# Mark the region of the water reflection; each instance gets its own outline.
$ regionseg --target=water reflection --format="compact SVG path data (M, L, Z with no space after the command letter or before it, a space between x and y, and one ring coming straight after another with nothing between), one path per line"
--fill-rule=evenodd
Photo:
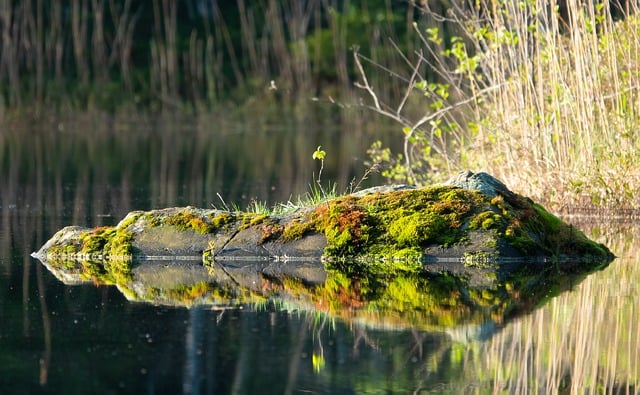
M640 385L640 261L640 229L634 224L576 225L592 238L609 246L618 257L606 270L594 273L569 292L563 293L531 312L502 326L471 325L460 330L426 331L414 326L383 327L270 304L249 308L220 309L163 307L129 302L115 288L93 285L65 286L28 256L57 230L71 223L87 226L111 225L131 210L182 204L208 206L217 192L240 204L254 196L264 200L279 201L306 190L313 168L306 145L318 132L310 132L288 146L291 134L277 143L243 135L234 143L232 136L211 138L206 132L192 133L178 127L161 138L145 127L172 129L161 121L121 125L105 134L97 132L105 120L85 121L97 133L89 139L74 135L65 119L54 135L0 133L0 392L29 393L381 393L536 393L637 393ZM342 152L330 177L346 184L356 171L348 165L358 149L344 144L327 152ZM270 146L261 159L250 155L249 164L234 166L246 147ZM324 140L308 144L314 150ZM128 134L138 128L139 138Z

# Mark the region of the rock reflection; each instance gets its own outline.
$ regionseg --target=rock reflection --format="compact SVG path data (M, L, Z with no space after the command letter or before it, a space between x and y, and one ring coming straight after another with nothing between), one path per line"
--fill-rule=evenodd
M389 329L416 328L422 330L448 333L455 341L486 340L509 320L528 312L559 294L577 285L587 273L578 276L562 273L541 277L537 274L521 272L495 283L494 287L473 285L466 278L448 273L399 273L384 276L349 274L327 269L320 260L295 261L296 270L273 269L273 264L281 267L283 263L262 259L251 261L240 260L212 261L203 262L199 257L166 257L162 260L142 259L133 261L127 274L114 274L106 267L108 261L74 260L60 260L38 257L58 279L70 285L85 283L114 284L130 301L191 308L200 306L229 307L249 306L252 310L266 303L272 303L284 310L293 310L313 312L374 328Z

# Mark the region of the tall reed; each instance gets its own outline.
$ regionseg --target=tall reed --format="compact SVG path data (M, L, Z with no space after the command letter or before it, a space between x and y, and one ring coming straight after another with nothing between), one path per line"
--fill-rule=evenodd
M134 2L130 0L76 0L49 2L41 0L28 0L23 2L5 1L0 4L0 95L3 108L33 107L38 108L64 107L114 110L118 108L209 111L229 99L239 103L272 99L278 104L294 104L316 98L347 101L352 98L354 71L350 52L356 47L374 63L385 63L390 68L400 67L406 60L392 47L396 46L407 52L413 52L417 41L410 39L409 20L419 16L414 5L396 4L388 0L346 2L337 0L277 1L273 0L220 2L214 0L177 2L167 0ZM387 79L372 77L382 92L398 93L397 84L387 84ZM371 70L374 75L382 76L387 73Z
M595 3L567 0L562 2L533 0L524 2L484 0L456 3L448 13L433 18L447 18L456 29L455 37L448 39L437 29L415 26L422 39L424 54L414 66L415 71L404 99L395 111L384 111L381 105L376 110L401 122L405 127L405 150L398 159L378 145L373 147L372 156L384 159L397 169L387 174L408 178L418 183L446 177L462 168L472 168L492 172L519 191L556 205L640 206L636 193L640 178L640 167L634 158L640 147L635 125L640 121L640 22L637 16L637 2L626 2L625 19L615 22L610 11L614 6L608 1ZM423 114L411 117L403 107L407 101L422 102ZM424 81L419 71L426 65L436 71L438 81Z
M0 90L2 106L14 108L27 105L40 108L44 105L64 101L65 96L78 96L86 101L87 91L101 89L109 80L110 73L116 68L121 71L121 79L128 92L132 93L132 81L130 71L132 67L131 52L136 15L132 13L130 0L122 1L74 0L70 2L47 2L40 0L18 2L4 1L0 6L0 29L2 33L2 44L0 48L0 81L6 88Z
M483 20L476 18L472 43L480 57L478 73L470 76L472 91L485 91L483 102L474 105L478 126L471 141L468 165L480 167L499 174L512 185L522 186L525 192L565 205L585 204L585 199L592 203L616 207L622 204L640 207L640 203L635 195L640 178L640 168L634 158L640 146L634 125L640 120L640 76L636 71L640 63L640 23L635 15L614 24L607 0L599 5L572 0L566 0L566 20L560 19L555 2L534 1L524 9L511 2L502 3L500 11Z

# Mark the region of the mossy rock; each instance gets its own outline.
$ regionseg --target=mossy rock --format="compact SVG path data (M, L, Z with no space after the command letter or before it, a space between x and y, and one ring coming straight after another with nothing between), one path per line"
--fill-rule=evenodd
M92 229L69 227L60 230L35 254L63 281L70 283L85 281L117 285L129 299L179 305L240 303L275 298L291 300L336 315L375 311L400 322L428 325L456 325L466 321L499 320L512 313L522 311L565 289L586 274L604 267L614 258L610 251L529 199L510 191L499 181L484 173L464 172L448 183L418 189L406 186L375 188L340 197L282 215L272 215L186 207L131 213L116 226Z

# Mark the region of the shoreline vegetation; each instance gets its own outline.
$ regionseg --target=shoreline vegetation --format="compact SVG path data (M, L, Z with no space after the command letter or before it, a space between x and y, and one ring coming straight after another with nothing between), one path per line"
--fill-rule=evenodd
M374 85L366 82L366 70L360 70L362 87L370 96L373 110L403 125L404 150L397 155L380 144L374 144L369 152L372 158L387 165L388 170L384 175L397 180L408 180L420 184L435 181L459 168L481 169L496 176L526 195L544 202L557 211L570 211L574 207L590 207L592 212L619 212L637 216L640 203L637 192L640 184L640 168L637 160L640 144L635 126L640 119L640 20L632 2L621 5L614 1L584 4L574 0L559 2L563 7L536 0L524 2L481 2L484 6L477 9L455 9L447 14L459 28L459 34L447 38L440 30L416 28L425 50L442 56L433 64L426 56L416 63L408 86L423 93L423 103L430 108L417 118L406 116L404 110L405 101L385 104L379 99ZM437 71L440 81L433 82L420 76L423 66Z
M477 169L493 174L521 193L560 213L578 207L609 213L617 211L637 216L640 205L636 192L640 181L640 142L635 127L640 119L640 23L632 3L607 2L583 5L576 0L567 0L555 7L538 0L517 3L497 1L465 2L436 2L342 1L334 0L231 2L184 1L133 2L129 0L47 2L36 0L21 2L4 2L0 10L0 120L6 124L22 118L37 119L55 114L102 113L117 118L145 115L216 117L230 109L237 113L271 112L299 118L317 110L318 103L336 107L338 121L356 117L364 128L373 111L397 124L397 145L373 142L368 154L389 181L423 185L443 181L463 168Z

